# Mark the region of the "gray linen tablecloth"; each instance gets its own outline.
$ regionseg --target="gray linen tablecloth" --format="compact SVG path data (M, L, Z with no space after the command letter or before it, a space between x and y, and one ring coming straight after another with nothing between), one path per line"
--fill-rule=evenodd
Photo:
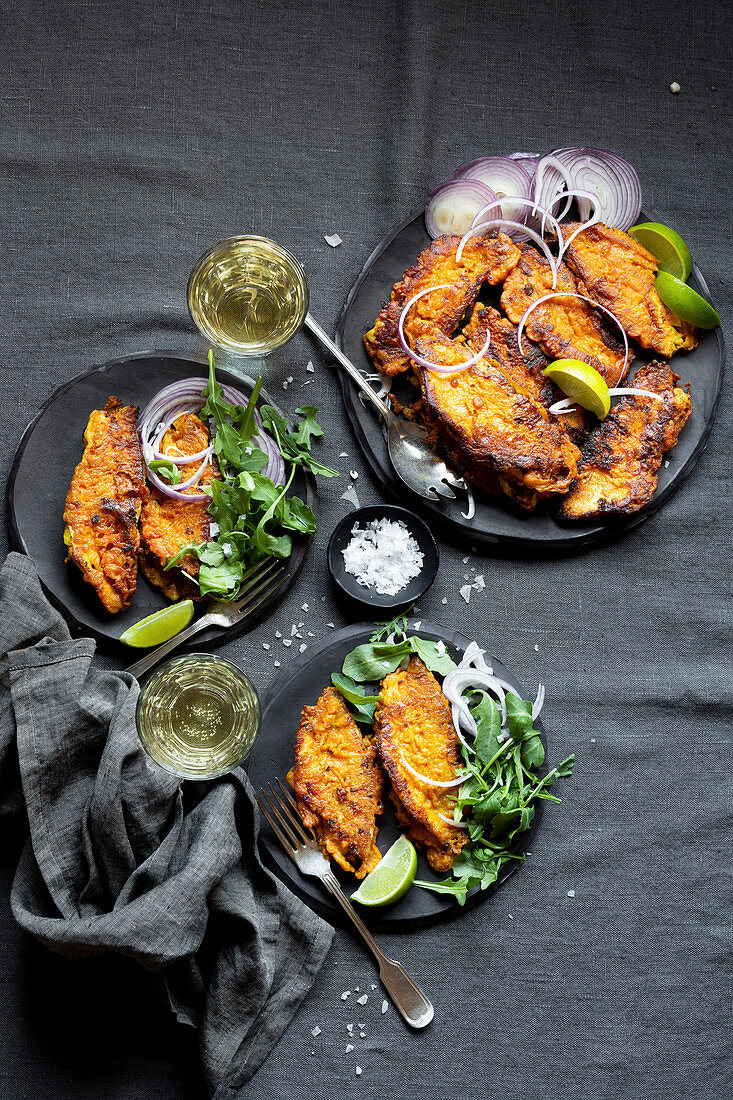
M130 674L98 671L91 664L96 645L88 639L71 640L66 624L44 597L33 564L26 556L11 554L0 572L0 784L5 793L3 808L24 803L30 830L11 890L11 909L20 926L50 948L72 958L119 953L158 973L166 1001L181 1022L198 1028L204 1074L211 1094L230 1097L257 1069L290 1022L325 958L333 931L262 869L255 849L257 825L252 790L241 769L208 784L185 784L148 760L136 734L135 711L140 686Z
M727 324L731 301L729 172L731 43L725 2L468 3L463 0L368 0L346 3L215 0L201 6L168 0L71 0L63 5L23 0L5 11L1 72L3 188L3 477L25 423L58 385L94 363L153 347L203 350L186 313L184 285L196 257L214 241L235 232L261 231L295 250L308 268L314 316L330 328L368 253L460 163L483 154L584 144L614 149L635 164L650 208L686 238ZM720 1100L731 1093L731 631L730 394L726 385L708 448L691 476L659 514L629 535L574 557L528 561L441 543L441 569L420 613L483 640L532 691L541 679L548 689L544 715L553 759L576 752L575 776L564 783L562 805L549 807L531 857L495 896L446 925L413 934L383 936L384 946L410 968L436 1002L436 1022L423 1035L410 1035L391 1009L383 1016L372 963L355 940L341 932L298 1017L242 1094L253 1100L461 1096L540 1100ZM195 1043L172 1025L135 970L57 958L19 930L8 900L20 840L4 833L0 902L0 1094L11 1097L201 1098ZM362 504L382 499L342 414L337 380L304 332L268 363L268 385L291 411L306 398L322 408L323 457L348 476L320 486L320 529L301 579L271 620L224 648L265 692L289 660L274 632L288 634L309 602L308 645L348 619L327 579L324 552L329 533L349 506L340 499L353 469ZM488 585L465 606L456 590L475 569ZM357 984L370 995L362 1009L340 995ZM365 1026L348 1053L347 1023ZM336 231L344 242L333 250L323 237Z

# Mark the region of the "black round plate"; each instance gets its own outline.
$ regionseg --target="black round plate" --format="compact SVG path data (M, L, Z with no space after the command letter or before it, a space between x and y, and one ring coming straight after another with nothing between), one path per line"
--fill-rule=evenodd
M8 517L12 546L33 558L43 586L51 601L66 616L73 633L92 635L102 642L115 643L129 626L170 603L163 595L139 573L137 592L129 608L113 616L105 612L94 591L74 565L65 561L62 513L71 478L84 450L83 435L91 411L102 408L110 395L143 408L154 395L166 385L189 376L208 376L203 359L186 353L148 352L113 360L76 377L56 391L25 430L13 461L7 488ZM311 542L309 538L296 538L287 564L288 578L271 598L264 602L253 617L226 629L211 628L197 635L197 645L218 645L245 631L268 614L288 590L303 565ZM315 491L312 479L297 470L292 490L314 508ZM220 368L216 373L219 381L250 393L251 386ZM275 404L262 390L261 402Z
M688 475L706 445L718 404L724 370L724 344L721 327L699 333L699 346L691 353L679 353L672 361L673 369L681 375L682 383L690 382L694 409L676 447L665 457L669 464L661 466L657 491L648 506L632 516L609 523L561 524L547 506L531 514L521 514L507 501L476 492L476 514L470 521L462 514L466 509L465 497L460 492L456 501L442 499L434 503L412 494L393 471L380 421L360 400L358 389L343 371L338 373L347 412L364 456L385 489L402 502L414 507L443 529L444 533L485 545L500 544L528 554L547 554L572 551L596 544L638 525L660 508ZM363 346L363 336L373 325L383 299L388 298L393 284L416 259L419 252L431 243L424 224L423 210L387 235L370 256L348 296L338 322L336 338L340 347L358 368L373 373L374 368ZM700 271L694 265L689 284L709 298L709 292ZM660 220L643 209L642 220ZM637 364L652 358L637 352Z
M328 566L335 583L347 596L373 609L392 610L412 604L425 593L434 580L439 564L437 544L427 524L418 516L406 509L392 505L378 505L358 509L344 517L336 526L329 542L327 556ZM355 576L346 572L342 552L351 540L353 527L357 523L364 527L373 520L383 518L404 522L423 554L423 564L420 573L397 593L393 595L382 594L359 583Z
M323 688L330 684L332 672L340 671L346 653L368 640L374 624L360 623L336 631L318 650L299 656L270 686L263 708L261 732L247 764L247 771L257 791L278 776L283 783L293 763L293 745L303 706L315 703ZM382 909L359 908L359 913L370 926L387 930L407 930L457 916L463 911L452 897L413 887L401 900ZM332 924L342 925L347 923L340 909L317 879L302 876L263 819L259 841L264 861L308 906ZM453 630L422 622L418 631L411 619L408 629L428 639L443 640L454 659L459 660L469 642L468 638ZM379 830L377 842L383 855L403 831L396 824L391 801L385 794L383 813L378 820ZM497 883L486 891L475 889L468 897L466 905L471 906L493 893L521 864L519 860L506 863ZM538 799L531 828L519 837L512 850L517 853L526 852L541 821L543 802ZM523 698L527 697L516 680L496 658L487 655L487 659L499 676L513 686ZM347 894L353 893L359 883L354 876L344 872L332 861L332 867ZM420 853L417 878L436 881L447 877L432 870ZM538 719L535 723L547 748L543 728Z

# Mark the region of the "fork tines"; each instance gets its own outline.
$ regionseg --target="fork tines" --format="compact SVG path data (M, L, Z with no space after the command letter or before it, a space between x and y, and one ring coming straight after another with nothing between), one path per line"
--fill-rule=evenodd
M268 594L276 588L285 577L286 573L279 559L267 558L251 567L243 575L238 598L229 605L235 610L239 610L267 587Z
M261 811L280 842L291 855L311 842L298 815L296 803L278 777L276 781L281 791L274 789L272 782L268 784L267 790L262 789L256 799Z

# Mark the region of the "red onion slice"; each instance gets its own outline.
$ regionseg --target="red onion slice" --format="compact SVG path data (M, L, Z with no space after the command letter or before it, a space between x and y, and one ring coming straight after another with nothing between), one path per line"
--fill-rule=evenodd
M450 826L466 831L468 830L468 825L461 822L456 822L453 818L449 818L435 809L435 814L444 822Z
M441 289L452 289L452 284L442 284L437 286L425 288L412 297L406 304L401 313L398 325L398 334L401 346L405 352L412 360L425 368L440 374L448 375L465 371L483 358L490 345L490 333L488 334L484 345L478 353L456 367L452 367L442 364L435 363L421 356L411 349L404 334L404 322L408 312L412 305L425 295Z
M411 766L401 751L400 754L403 766L417 779L426 785L438 788L451 788L459 786L470 777L470 773L465 773L450 781L440 781L423 775Z
M629 353L629 347L627 335L618 318L608 309L586 296L571 292L558 292L542 296L530 305L523 315L517 327L517 341L520 354L524 354L521 341L522 331L530 314L543 302L559 297L573 297L587 302L594 308L600 310L608 315L618 327L622 334L625 351L624 359L618 381L623 378L628 365Z
M536 202L547 208L552 208L564 183L566 191L573 188L573 180L568 170L563 163L551 155L547 155L541 159L537 166L533 183L533 195ZM569 199L562 214L557 215L558 220L562 220L570 208L570 201Z
M652 391L633 387L616 387L609 389L609 397L632 395L630 396L638 396L651 397L660 402L664 402L664 396L658 394ZM553 404L547 411L555 415L561 415L576 411L577 409L574 399L567 397Z
M456 235L464 232L470 225L476 210L486 203L497 197L494 191L479 180L453 179L435 189L428 197L428 202L425 214L426 227L430 236L434 239L445 234Z
M547 218L554 223L554 229L559 241L562 241L562 234L559 223L550 211L538 206L533 200L513 196L512 198L515 203L524 205L532 208L533 213L536 211L543 214L542 228L541 232L544 233L544 223ZM478 212L474 219L472 227L480 220L481 216L485 213L492 207L499 205L502 201L498 199L489 203ZM521 235L526 236L527 230L525 226Z
M564 166L572 177L572 187L582 188L593 193L598 198L600 219L606 224L625 231L637 221L641 210L642 190L638 174L632 165L614 153L589 147L565 147L552 151L553 159ZM581 220L587 217L588 209L581 200L578 204Z
M211 446L205 448L196 454L179 456L175 456L167 452L162 452L159 448L161 442L166 433L179 417L193 410L186 409L177 411L173 416L169 416L157 433L153 441L150 445L154 458L160 460L166 460L178 466L189 465L201 460L206 455L211 453Z
M502 200L501 216L509 220L521 221L524 214L514 198L531 198L533 180L519 159L506 156L491 156L476 159L459 167L454 174L454 180L468 179L478 180L490 188L494 193L494 197Z

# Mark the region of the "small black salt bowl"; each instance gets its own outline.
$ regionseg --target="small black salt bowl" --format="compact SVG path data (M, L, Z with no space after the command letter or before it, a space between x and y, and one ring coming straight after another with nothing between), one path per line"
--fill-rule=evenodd
M328 544L327 559L331 575L338 588L350 598L372 609L387 610L405 607L413 603L428 590L436 575L439 564L439 555L435 540L427 524L413 512L395 505L379 505L357 509L345 516L335 528ZM342 552L352 539L352 531L357 522L363 530L372 520L385 518L394 521L402 521L417 544L423 555L423 563L420 573L398 592L393 595L382 594L359 583L355 576L346 572Z

